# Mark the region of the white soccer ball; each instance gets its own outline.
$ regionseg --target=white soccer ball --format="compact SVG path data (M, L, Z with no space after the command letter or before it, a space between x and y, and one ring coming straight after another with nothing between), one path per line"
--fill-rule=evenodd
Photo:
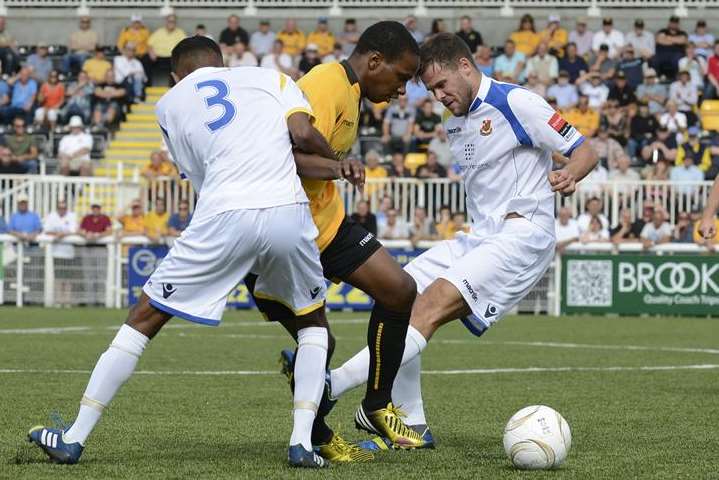
M524 407L512 416L505 427L503 441L505 452L515 467L520 469L535 470L556 468L564 462L571 447L571 434L569 425L563 417L556 411L549 407L541 405Z

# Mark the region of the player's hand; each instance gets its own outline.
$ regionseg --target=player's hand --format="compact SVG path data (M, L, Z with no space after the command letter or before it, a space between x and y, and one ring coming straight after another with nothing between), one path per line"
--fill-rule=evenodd
M341 161L342 177L353 185L362 193L364 192L365 176L365 168L362 162L356 159L345 159Z
M548 177L553 192L558 192L565 196L573 194L576 190L576 180L573 174L565 169L551 171Z
M699 232L705 240L709 240L714 238L717 233L714 218L708 218L704 217L701 221L699 228Z

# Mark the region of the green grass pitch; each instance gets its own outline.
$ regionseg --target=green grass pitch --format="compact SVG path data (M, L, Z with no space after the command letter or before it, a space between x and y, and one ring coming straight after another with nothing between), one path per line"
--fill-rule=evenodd
M291 342L278 325L262 323L257 312L228 312L220 328L202 327L176 319L150 344L138 366L138 373L123 387L91 437L79 466L49 465L42 453L25 442L26 431L35 424L47 423L50 412L57 411L67 420L73 419L91 369L126 314L122 311L95 309L67 310L1 307L0 312L0 479L238 479L328 478L333 479L578 479L611 478L719 479L719 325L715 319L681 318L508 317L478 340L457 323L440 330L423 356L425 408L439 447L435 451L383 452L372 464L334 465L327 471L295 471L286 466L286 447L291 427L291 399L285 379L278 373L278 352ZM556 472L522 472L512 469L501 445L502 429L508 418L522 406L542 403L553 407L564 415L573 430L573 447L566 463ZM338 343L333 364L338 365L364 344L366 313L330 313ZM352 414L363 393L359 388L342 399L330 417L331 424L349 439L367 438L353 427Z

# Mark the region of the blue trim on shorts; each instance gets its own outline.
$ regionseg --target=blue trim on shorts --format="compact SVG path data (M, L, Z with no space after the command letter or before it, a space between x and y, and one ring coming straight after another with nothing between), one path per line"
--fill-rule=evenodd
M572 145L564 154L566 157L570 157L574 150L580 146L585 140L585 136L581 136L580 138L575 141Z
M461 319L462 322L467 329L474 335L478 337L482 336L484 332L486 332L488 328L476 315L470 313L470 315Z
M192 315L175 309L168 306L162 304L153 299L150 299L150 305L159 310L164 312L181 318L192 322L210 326L217 326L221 323L219 320L209 319Z

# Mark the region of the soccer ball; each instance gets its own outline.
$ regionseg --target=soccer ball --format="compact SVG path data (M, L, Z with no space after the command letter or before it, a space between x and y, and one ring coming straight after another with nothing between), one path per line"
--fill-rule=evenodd
M523 408L512 416L505 427L503 441L505 452L516 468L532 470L556 468L564 462L571 447L571 434L569 426L565 419L552 408L540 404Z

